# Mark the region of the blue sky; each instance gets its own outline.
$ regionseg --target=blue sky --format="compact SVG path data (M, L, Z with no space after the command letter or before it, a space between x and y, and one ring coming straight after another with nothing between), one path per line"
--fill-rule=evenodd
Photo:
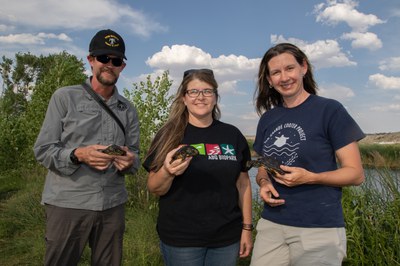
M279 42L293 42L305 51L313 65L320 95L339 100L359 124L365 133L400 132L400 0L373 0L345 1L310 0L306 1L290 0L271 1L265 0L233 0L227 1L205 0L201 1L177 0L162 1L94 0L13 0L0 0L0 55L13 58L16 52L28 52L38 55L66 51L86 60L90 39L99 29L110 28L121 34L127 46L127 66L119 79L118 87L132 89L132 83L141 81L149 74L158 75L169 69L173 93L181 81L183 71L190 68L212 68L218 81L221 98L222 121L234 124L246 135L254 135L258 121L253 102L256 77L260 60L268 48Z

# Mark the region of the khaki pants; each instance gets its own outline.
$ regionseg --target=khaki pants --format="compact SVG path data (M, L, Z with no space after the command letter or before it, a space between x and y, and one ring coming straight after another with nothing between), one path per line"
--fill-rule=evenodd
M111 265L116 266L121 265L123 236L125 228L125 208L123 204L116 207L102 211L95 211L75 209L63 208L50 205L45 205L46 215L46 231L45 236L46 244L45 265L61 265L72 266L77 265L83 252L85 246L88 241L91 249L91 265Z
M346 237L345 228L308 228L288 226L277 224L261 218L258 222L257 227L257 234L254 246L251 262L251 266L279 266L294 265L299 266L322 265L342 265L342 261L346 254Z

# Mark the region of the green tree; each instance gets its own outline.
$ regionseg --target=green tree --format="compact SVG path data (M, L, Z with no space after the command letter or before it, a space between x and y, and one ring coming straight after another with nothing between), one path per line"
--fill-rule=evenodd
M25 73L21 66L18 69L18 71L23 73L16 75L17 68L13 65L14 61L3 56L2 59L3 60L0 64L0 68L1 76L3 80L2 92L0 102L0 110L2 115L4 119L11 120L11 119L19 116L24 113L27 105L27 93L29 90L29 82L25 83L21 81L21 76ZM16 56L17 60L15 60L21 64L24 64L21 59L22 55L18 54Z
M32 148L39 132L45 115L50 98L56 89L67 86L82 83L87 77L84 73L85 69L82 60L78 60L76 57L65 52L59 54L53 55L43 58L45 66L51 65L51 68L46 69L46 74L41 76L34 88L31 100L28 106L25 116L25 121L26 127L30 129L27 133L27 145L28 149L25 154L26 162L32 162L33 158L32 153Z
M169 109L173 99L173 96L169 94L170 89L172 82L169 78L169 72L165 71L161 76L157 76L153 83L149 74L146 80L139 83L134 83L131 91L124 89L124 94L127 99L132 102L138 111L140 126L140 159L143 160L148 150L154 136L167 119L169 115ZM140 198L141 203L145 205L149 203L149 195L146 188L146 182L147 172L141 167L135 177L127 180L133 180L131 184L128 183L128 185L130 192L135 194L135 202Z
M26 166L34 161L32 147L39 131L47 108L47 105L52 94L57 88L82 82L86 77L84 73L84 65L81 59L80 61L74 56L62 51L62 53L45 56L36 56L29 54L17 54L15 60L10 59L3 57L3 61L0 64L0 70L3 81L3 92L0 99L0 128L2 128L0 135L0 160L2 164L0 167L0 171L21 166Z
M3 55L0 65L1 76L3 81L2 92L0 100L0 159L1 163L0 170L5 170L15 168L20 151L24 148L19 143L26 138L26 130L22 130L21 118L26 111L28 103L27 95L29 83L24 78L21 82L24 72L23 67L18 67L14 64L14 60L6 58ZM20 59L24 56L17 53L16 58L17 63L25 65L26 62ZM17 75L15 72L21 72Z

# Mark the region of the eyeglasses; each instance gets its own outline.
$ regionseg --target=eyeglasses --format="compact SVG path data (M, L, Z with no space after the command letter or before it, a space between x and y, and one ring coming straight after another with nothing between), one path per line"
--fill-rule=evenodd
M111 60L113 66L118 67L120 67L123 63L123 59L118 57L112 58L107 55L97 55L99 56L95 56L96 60L104 64L108 64L110 61Z
M187 76L192 74L195 73L199 72L211 75L213 76L214 75L212 70L210 69L189 69L184 72L183 78L187 77Z
M217 91L214 89L206 89L200 90L196 89L192 89L190 90L186 90L186 94L190 97L193 98L198 97L201 92L203 96L206 97L210 97Z

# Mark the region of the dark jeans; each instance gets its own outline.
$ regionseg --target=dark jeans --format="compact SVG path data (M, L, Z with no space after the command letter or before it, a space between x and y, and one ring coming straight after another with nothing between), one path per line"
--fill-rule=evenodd
M164 261L166 266L235 266L239 255L240 243L241 242L237 242L231 245L223 247L216 248L198 247L177 247L171 246L164 244L161 240L160 244L160 248L163 255Z
M46 231L45 236L46 244L45 265L57 266L64 265L69 266L77 265L83 252L85 246L88 241L91 249L91 265L101 265L114 266L121 265L122 253L123 236L125 228L125 206L123 204L116 207L102 211L95 211L75 209L63 208L50 205L45 205L46 215Z

